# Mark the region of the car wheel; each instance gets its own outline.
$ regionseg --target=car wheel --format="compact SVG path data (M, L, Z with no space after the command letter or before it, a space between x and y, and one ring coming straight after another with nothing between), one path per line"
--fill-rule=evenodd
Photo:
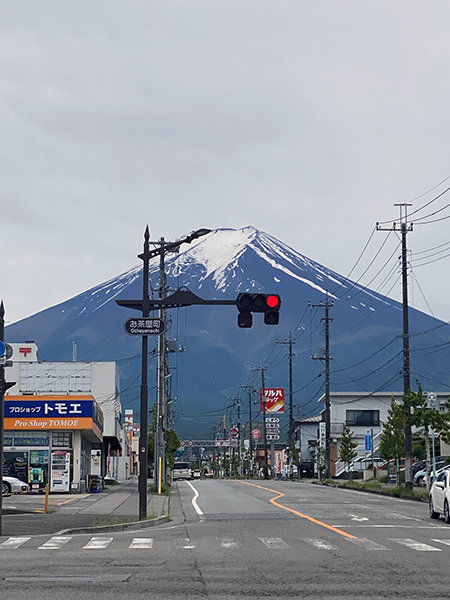
M2 495L3 495L11 493L11 487L9 483L7 482L2 482Z
M444 507L444 517L445 523L450 524L450 514L449 505L447 501L448 500L445 500Z
M439 517L439 513L435 512L434 509L432 497L430 495L429 502L429 515L431 519L438 519Z
M421 476L423 477L419 477L417 481L417 485L421 487L424 487L426 483L425 478L425 477Z

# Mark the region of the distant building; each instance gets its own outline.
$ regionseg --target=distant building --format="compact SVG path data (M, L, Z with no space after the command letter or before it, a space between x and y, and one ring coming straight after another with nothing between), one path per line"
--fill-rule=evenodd
M331 475L337 477L344 472L346 466L339 459L339 448L344 426L348 426L353 434L357 447L357 456L354 461L355 470L362 470L372 460L372 456L376 459L379 455L379 447L382 430L382 422L387 421L387 415L393 397L400 402L403 397L403 392L377 392L365 394L358 392L332 392L330 396L330 447ZM301 456L300 462L314 461L317 449L319 433L319 424L323 419L324 411L318 415L295 422L295 434L296 444ZM442 411L449 393L437 392L437 404ZM444 455L450 454L448 446L445 454L445 444L441 441L441 451ZM373 452L367 448L367 435L373 445ZM325 398L323 395L317 402L324 402Z

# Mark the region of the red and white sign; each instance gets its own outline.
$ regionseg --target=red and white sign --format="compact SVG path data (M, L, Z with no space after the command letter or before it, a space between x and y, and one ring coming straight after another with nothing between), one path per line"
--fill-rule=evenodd
M237 427L232 427L230 430L230 437L233 438L237 438L239 434L239 431Z
M264 388L264 398L265 402L263 400L263 390L261 387L260 392L260 410L264 412L264 403L265 403L265 409L266 413L284 413L284 406L285 402L284 397L284 388Z
M253 429L251 433L252 438L255 439L259 439L261 436L261 431L258 429Z

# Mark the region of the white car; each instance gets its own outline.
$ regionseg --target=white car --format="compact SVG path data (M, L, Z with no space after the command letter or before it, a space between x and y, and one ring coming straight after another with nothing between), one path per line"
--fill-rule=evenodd
M2 479L2 495L13 493L18 493L16 494L25 493L29 493L29 485L15 477L3 476Z
M432 485L429 496L429 514L431 519L437 519L442 514L446 523L450 525L450 468L447 468L440 473L435 481Z

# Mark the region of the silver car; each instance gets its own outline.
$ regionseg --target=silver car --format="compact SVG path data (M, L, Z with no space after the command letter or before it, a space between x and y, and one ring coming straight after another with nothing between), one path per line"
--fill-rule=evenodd
M27 493L29 492L29 485L15 477L3 476L2 479L2 495L14 493L14 494Z
M450 525L450 468L446 468L440 473L435 481L432 485L429 496L429 512L430 518L437 519L442 514L446 523Z

